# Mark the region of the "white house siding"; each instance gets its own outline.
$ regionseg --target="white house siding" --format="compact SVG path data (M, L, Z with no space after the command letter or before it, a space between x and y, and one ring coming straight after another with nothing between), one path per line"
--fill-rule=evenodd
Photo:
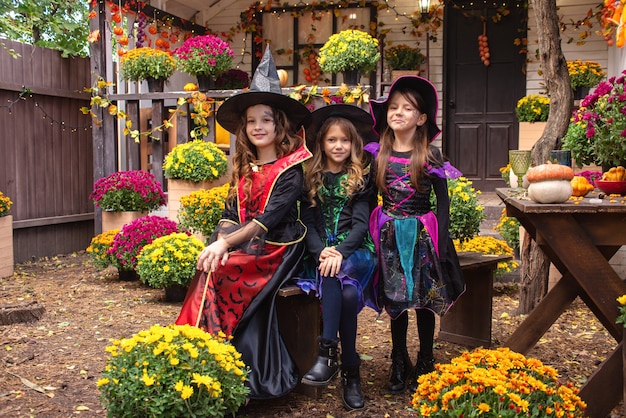
M566 59L571 60L577 59L597 61L611 75L619 74L626 66L626 53L614 47L608 47L603 38L594 32L599 29L599 24L594 21L594 27L575 29L570 26L561 34L562 48ZM378 14L379 28L389 30L385 40L397 44L403 43L419 47L426 54L426 45L425 32L419 39L411 35L411 24L406 17L417 11L418 5L415 0L390 0L390 4L396 8L390 11L380 10ZM206 22L208 27L216 33L227 32L239 22L241 11L249 8L250 0L237 0L225 6L220 1L219 6L200 13L198 21ZM527 94L545 93L545 82L539 73L540 63L536 57L537 43L535 16L531 7L529 14L527 83ZM443 83L443 39L444 29L443 24L436 33L437 41L429 43L429 79L438 87L440 100L443 96L441 91ZM589 9L595 10L597 2L587 0L583 2L572 0L557 0L558 13L564 22L576 21L584 17ZM250 51L253 38L248 34L244 45L245 33L235 35L231 46L235 52L235 64L245 70L249 70L251 60ZM583 45L576 45L582 30L588 30L590 34ZM297 1L286 2L295 6ZM441 123L441 111L437 122Z
M593 20L594 28L583 27L576 29L568 25L567 29L561 33L561 46L566 60L574 60L578 59L598 62L611 75L615 74L616 69L625 67L621 65L609 66L609 50L618 49L614 47L609 48L602 36L597 35L595 31L600 29L599 24ZM541 66L535 55L537 48L536 21L532 7L529 11L528 53L527 84L527 94L546 93L544 80L538 72ZM562 22L578 21L584 17L589 9L595 11L598 3L587 1L583 2L571 0L557 0L558 15L563 17ZM590 34L583 45L577 45L580 33L586 29ZM571 37L572 41L567 43Z

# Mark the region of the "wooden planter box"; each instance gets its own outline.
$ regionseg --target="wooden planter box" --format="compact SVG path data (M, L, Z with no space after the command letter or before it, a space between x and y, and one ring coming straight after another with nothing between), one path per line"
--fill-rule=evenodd
M14 271L13 233L13 226L12 228L13 218L11 214L6 216L0 217L0 278L8 277L13 275Z
M547 122L519 122L519 136L518 149L523 150L530 150L535 143L541 136L545 128Z
M133 221L134 220L148 215L148 212L128 211L116 212L102 211L102 232L108 231L114 229L119 229L121 230L124 225Z
M208 189L225 184L228 180L228 176L225 175L214 181L207 181L195 183L193 182L182 180L168 179L167 205L168 209L168 219L178 222L177 214L180 208L180 201L181 197L188 195L195 191L203 189Z
M402 76L411 75L417 76L421 73L420 72L419 70L392 70L391 73L392 78L392 82L396 80L398 78Z

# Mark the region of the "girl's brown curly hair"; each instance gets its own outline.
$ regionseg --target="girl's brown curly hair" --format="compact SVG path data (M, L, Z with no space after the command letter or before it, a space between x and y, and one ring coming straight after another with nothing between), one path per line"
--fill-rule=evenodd
M344 184L346 195L350 196L356 191L363 189L365 185L363 177L364 172L363 163L363 141L353 124L347 119L340 117L329 117L321 126L317 134L311 151L314 156L306 162L306 184L308 191L308 196L312 206L316 206L315 196L323 185L323 173L325 169L327 158L323 150L323 145L324 139L330 127L337 125L352 143L350 157L344 161L344 167L348 175L346 184Z
M241 122L236 132L235 148L235 152L232 159L232 168L231 186L228 198L233 199L237 196L238 185L241 178L245 178L244 185L244 195L248 199L252 182L250 174L252 170L251 165L257 159L256 148L251 142L248 137L246 131L247 110L241 116ZM284 111L274 107L270 106L274 120L276 136L275 143L276 154L278 159L291 153L301 146L303 142L302 138L295 133L293 127Z

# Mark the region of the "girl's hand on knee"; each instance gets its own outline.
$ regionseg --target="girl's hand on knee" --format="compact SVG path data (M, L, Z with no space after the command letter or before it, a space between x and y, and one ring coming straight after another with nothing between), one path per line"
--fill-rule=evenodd
M335 277L339 273L343 259L342 253L337 252L338 255L330 256L332 257L327 257L324 261L320 263L319 269L321 276L326 277Z
M197 269L207 272L214 271L218 268L220 264L222 265L226 264L228 257L228 251L229 247L225 239L219 239L203 249L199 256L197 264Z

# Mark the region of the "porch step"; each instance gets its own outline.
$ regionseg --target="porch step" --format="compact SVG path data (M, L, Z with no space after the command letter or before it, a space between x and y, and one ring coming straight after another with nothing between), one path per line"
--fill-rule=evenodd
M504 206L501 200L496 194L495 192L482 192L478 196L478 201L484 208L484 213L486 217L481 224L480 229L480 235L485 236L493 236L499 239L503 238L493 229L497 224Z

